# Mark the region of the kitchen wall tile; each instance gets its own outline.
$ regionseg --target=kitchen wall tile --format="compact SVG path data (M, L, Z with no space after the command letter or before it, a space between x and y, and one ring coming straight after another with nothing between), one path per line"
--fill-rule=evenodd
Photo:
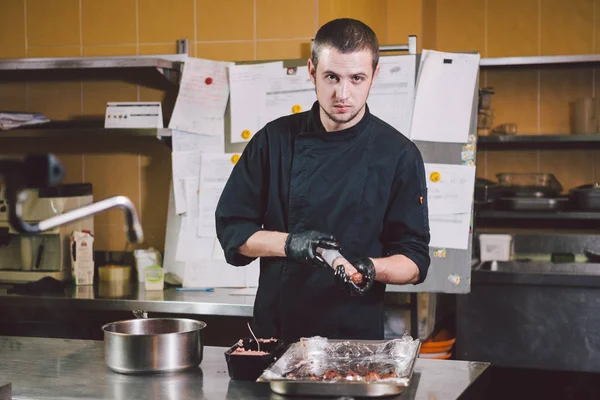
M122 56L133 56L137 55L137 45L122 45L120 46L83 46L83 56L97 57Z
M423 24L422 11L423 11L422 0L388 0L386 3L386 19L385 24L386 28L385 37L379 38L381 43L390 44L408 44L408 35L417 35L417 41L418 51L421 51L423 38L422 33Z
M479 51L483 58L487 56L485 50L485 2L478 0L437 0L437 49L444 51Z
M495 93L492 97L492 107L495 113L494 126L506 123L517 123L518 134L537 134L538 122L538 74L536 69L527 69L523 70L513 69L503 70L486 70L487 78L487 85L493 88ZM480 86L483 87L483 81L480 81Z
M67 120L75 117L81 115L82 97L81 98L82 87L80 81L58 81L54 82L29 82L29 111L43 113L47 118L55 120Z
M139 51L140 55L154 55L173 54L177 54L177 43L173 42L172 44L141 44L139 47ZM188 49L188 55L194 57L196 56L195 47L192 41L190 39Z
M27 111L27 86L25 82L8 82L0 81L0 110L11 111Z
M145 223L144 228L148 225L153 226L151 236L147 236L147 241L161 249L164 247L164 237L167 221L167 215L169 196L169 192L171 185L171 154L166 147L145 148L144 154L141 158L141 211L142 219Z
M81 46L58 46L56 47L28 47L27 52L28 57L32 58L53 57L79 57L81 54Z
M178 39L189 39L191 43L195 40L194 35L194 0L172 0L168 1L160 0L142 0L138 2L139 24L139 39L140 43L171 43L175 44Z
M596 53L600 53L600 0L593 0L594 2L594 16L593 14L594 22L594 31L595 29L594 36L595 40L594 41L594 52Z
M281 41L259 41L257 44L257 60L269 60L292 59L302 58L307 59L310 57L311 45L310 41L306 40L285 40Z
M94 201L102 200L113 196L122 195L128 197L133 203L138 211L140 207L140 189L139 156L127 154L101 154L99 155L86 155L84 163L84 181L89 182L93 184ZM107 225L124 224L124 216L122 210L114 209L94 216L95 220L95 224Z
M509 172L516 173L531 173L538 172L538 155L537 151L523 150L516 150L514 151L487 151L487 178L493 181L497 181L496 174Z
M83 155L79 154L55 154L63 166L65 171L65 175L60 184L83 183Z
M478 150L476 154L476 177L479 178L487 178L487 152L484 150Z
M165 224L142 224L142 228L144 233L144 243L135 246L139 248L144 248L153 247L159 251L164 252L166 232L166 221Z
M313 36L315 32L315 1L308 1L288 2L277 0L256 0L256 27L258 39L278 39L301 38L309 38Z
M593 92L592 68L580 67L555 67L541 70L540 85L541 111L541 133L552 134L564 134L570 132L569 113L569 102L578 98L591 96Z
M254 0L222 0L220 1L202 1L197 3L196 17L197 37L198 41L250 40L254 39Z
M21 47L10 46L6 46L0 45L0 59L13 58L25 58L26 56L26 50L25 46Z
M541 2L542 6L541 11L541 55L587 54L594 53L594 43L593 0L569 0L568 3L563 0L545 0Z
M1 5L2 11L0 14L0 48L5 47L15 47L24 48L26 43L25 26L25 11L24 0L3 0Z
M27 0L27 40L29 46L59 46L80 45L80 4L79 0Z
M136 0L82 0L82 40L84 45L113 44L137 43L136 22Z
M331 20L338 18L354 18L359 20L370 26L377 35L381 43L387 43L387 25L386 14L388 1L382 0L320 0L318 11L318 25L319 27Z
M422 48L429 49L438 49L437 38L437 0L422 0L422 39L418 38L418 42L422 42Z
M123 252L126 248L131 252L131 245L127 240L126 231L126 227L124 223L121 223L113 225L99 224L94 221L94 249L97 251L115 251Z
M554 151L548 150L540 151L540 172L549 173L553 173L563 187L565 194L570 189L577 186L585 184L592 183L594 176L594 150L558 150Z
M105 114L107 102L128 102L137 101L138 93L137 85L132 84L120 81L109 81L104 80L100 81L87 81L83 83L83 115L90 116L94 115L103 120Z
M487 0L487 19L488 23L487 32L487 57L537 56L539 52L539 13L538 0Z
M254 60L254 51L255 45L253 41L249 41L245 42L230 42L208 43L198 43L196 46L196 53L198 57L216 60L229 61L241 61Z

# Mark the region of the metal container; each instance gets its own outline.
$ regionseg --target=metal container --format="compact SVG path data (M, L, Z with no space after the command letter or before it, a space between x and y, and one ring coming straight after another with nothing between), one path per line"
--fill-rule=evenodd
M368 340L331 340L319 337L301 339L300 342L292 343L283 355L258 378L256 382L268 382L272 391L280 395L292 396L379 397L398 395L409 386L421 344L418 339L414 340L408 336L404 338L386 341ZM382 372L390 369L397 374L395 378L380 377L375 379L367 379L371 372ZM331 380L327 376L329 371L341 374L339 379ZM357 379L356 372L364 376ZM350 379L349 373L354 374Z
M110 323L103 326L105 349L105 363L112 370L119 373L127 374L173 372L198 367L203 357L203 330L207 324L203 322L190 319L168 318L138 318L142 315L146 316L145 312L134 311L134 315L139 319L126 320Z

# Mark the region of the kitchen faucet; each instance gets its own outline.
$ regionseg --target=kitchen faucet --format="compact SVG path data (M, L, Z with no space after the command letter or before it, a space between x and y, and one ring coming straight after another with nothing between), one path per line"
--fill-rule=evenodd
M22 219L23 211L23 205L27 198L27 194L21 190L27 188L40 188L56 186L64 176L64 168L57 157L51 154L45 155L28 155L21 159L8 159L0 160L0 176L4 178L5 193L9 215L9 223L17 232L27 234L37 234L72 222L77 221L113 208L120 208L124 211L127 228L127 238L132 243L143 243L143 232L136 209L130 199L124 196L117 196L96 202L47 219L34 224L27 223Z

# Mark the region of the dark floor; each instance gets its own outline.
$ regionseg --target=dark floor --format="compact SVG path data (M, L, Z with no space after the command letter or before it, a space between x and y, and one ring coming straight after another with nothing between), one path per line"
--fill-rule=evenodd
M509 368L491 367L490 383L483 398L493 400L518 400L575 399L579 400L600 399L600 373L582 373L554 371L543 371Z

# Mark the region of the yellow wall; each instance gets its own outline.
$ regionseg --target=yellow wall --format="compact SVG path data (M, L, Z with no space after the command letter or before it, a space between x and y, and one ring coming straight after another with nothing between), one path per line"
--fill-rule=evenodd
M598 53L600 46L600 27L597 23L600 11L600 0L432 0L436 5L436 14L424 21L425 28L434 24L437 28L432 40L438 50L461 51L478 50L485 57L536 56ZM541 68L506 68L483 71L480 77L480 86L493 86L495 93L492 103L496 113L495 124L514 122L518 125L519 134L566 134L570 132L568 102L577 98L595 95L598 83L596 69L588 66L564 67ZM497 172L550 172L555 174L566 190L578 185L595 181L600 175L600 153L594 150L544 151L490 151L478 153L478 176L494 179Z
M222 60L259 60L308 57L310 40L319 26L332 18L347 16L359 18L371 25L384 44L405 43L408 34L418 34L419 47L451 51L478 50L483 57L587 54L597 52L600 27L596 24L599 0L307 0L292 2L272 0L0 0L0 58L23 57L96 56L176 53L176 39L189 38L191 55ZM555 134L568 132L568 101L577 97L595 95L596 70L588 67L564 68L487 70L481 74L481 85L493 86L496 92L492 103L497 113L495 123L517 122L520 134ZM93 182L96 200L119 194L130 196L140 212L148 243L162 249L164 241L170 161L169 152L160 147L141 147L138 154L91 154L59 155L68 170L66 182ZM163 91L117 81L84 81L66 79L62 81L0 82L0 109L38 111L54 119L102 117L106 101L163 100ZM595 150L574 150L569 152L540 151L482 152L478 153L478 176L492 178L501 170L554 172L566 188L596 180ZM95 217L97 249L122 250L125 246L121 216L117 211Z
M223 60L254 60L308 57L310 41L319 26L331 19L344 16L360 18L374 29L384 44L406 43L408 34L421 35L421 14L420 1L404 0L306 0L294 2L274 0L0 0L0 58L167 54L176 53L176 39L189 39L191 56ZM68 170L65 182L92 182L96 200L120 194L130 197L140 213L148 244L163 250L169 185L170 153L159 146L140 147L139 154L58 154ZM0 82L0 109L36 111L58 120L92 117L103 118L106 101L143 101L162 100L165 92L119 81L82 81L68 78L60 81ZM96 248L102 250L123 250L126 244L121 215L117 210L95 216Z

